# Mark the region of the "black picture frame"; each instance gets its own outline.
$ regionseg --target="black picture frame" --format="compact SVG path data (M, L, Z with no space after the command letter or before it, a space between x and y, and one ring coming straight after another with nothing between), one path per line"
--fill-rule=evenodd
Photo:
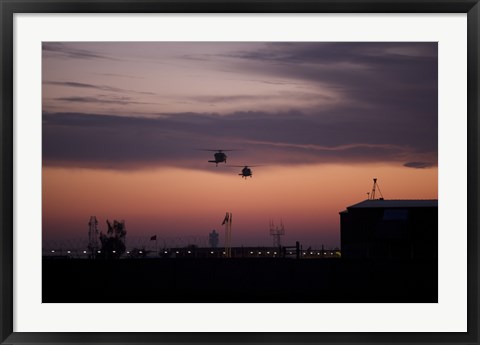
M479 97L480 93L479 82L479 31L480 7L479 0L277 0L246 0L242 1L210 0L125 0L121 1L95 0L74 1L58 0L0 0L1 22L1 121L1 200L0 217L2 224L0 235L0 275L1 279L0 294L0 340L2 344L105 344L109 343L134 344L210 344L214 343L229 344L254 343L311 344L356 344L386 343L479 344L479 236L478 210L479 182ZM14 157L13 136L13 37L14 33L13 18L15 13L344 13L468 13L468 115L467 146L468 164L467 170L468 200L468 311L468 331L464 333L273 333L61 333L13 333L13 228L13 183L14 179L13 162Z

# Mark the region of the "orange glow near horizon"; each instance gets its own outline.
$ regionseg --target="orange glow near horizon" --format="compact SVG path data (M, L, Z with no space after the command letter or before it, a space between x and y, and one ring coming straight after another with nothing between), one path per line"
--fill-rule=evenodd
M261 167L253 169L253 178L243 179L237 175L237 171L223 166L211 167L209 171L166 168L124 171L76 169L44 167L42 180L43 192L43 239L51 237L87 237L89 216L95 215L99 221L99 230L106 231L105 220L125 219L127 227L127 236L150 236L156 233L159 237L206 236L214 228L223 235L221 222L226 211L233 213L233 224L232 237L234 245L269 245L272 241L268 231L269 220L278 224L282 219L286 227L285 244L298 240L306 244L316 245L324 243L330 246L339 246L339 212L351 205L366 199L372 185L372 178L376 177L385 199L436 199L438 194L438 168L424 169L413 169L395 165L367 165L315 165L291 167Z

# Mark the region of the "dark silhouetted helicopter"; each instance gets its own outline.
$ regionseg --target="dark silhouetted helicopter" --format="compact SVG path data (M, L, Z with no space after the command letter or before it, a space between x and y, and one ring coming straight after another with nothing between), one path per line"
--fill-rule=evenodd
M239 175L246 179L248 177L252 177L253 174L252 171L251 167L256 167L260 165L253 165L249 166L245 165L246 166L239 166L235 165L231 167L241 167L243 168L240 174L237 175Z
M202 151L211 151L215 152L214 155L214 160L210 160L207 162L215 163L217 167L218 165L218 163L226 163L227 161L227 155L223 152L230 151L235 151L233 150L217 150L205 149Z

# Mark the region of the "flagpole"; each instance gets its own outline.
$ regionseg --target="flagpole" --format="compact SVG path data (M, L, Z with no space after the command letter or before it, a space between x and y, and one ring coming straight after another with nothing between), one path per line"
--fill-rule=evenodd
M230 217L230 256L233 254L231 254L232 252L232 227L233 217L231 212Z

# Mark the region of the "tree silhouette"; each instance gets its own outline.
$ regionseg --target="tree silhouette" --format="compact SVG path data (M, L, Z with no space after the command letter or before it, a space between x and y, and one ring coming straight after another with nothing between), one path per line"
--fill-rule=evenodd
M114 219L113 225L107 220L108 229L106 234L100 233L99 239L100 237L101 246L100 253L97 253L97 258L104 259L118 259L124 253L126 249L125 244L126 229L125 228L124 222L120 222Z

